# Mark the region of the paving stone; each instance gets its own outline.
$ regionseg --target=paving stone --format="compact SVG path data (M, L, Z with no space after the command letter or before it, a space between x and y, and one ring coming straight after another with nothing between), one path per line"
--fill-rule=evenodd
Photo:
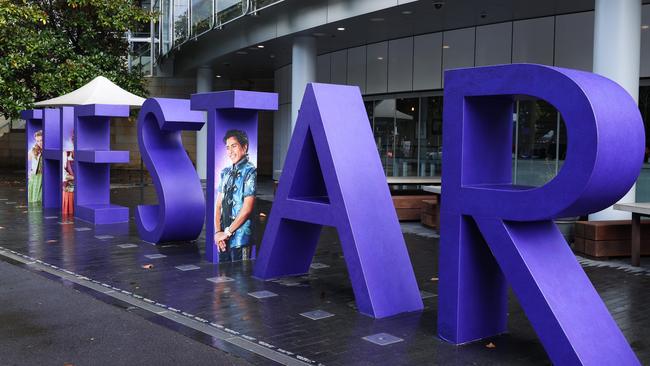
M207 278L207 282L208 281L215 283L225 283L234 281L234 279L226 276L216 276L218 277Z
M195 265L190 264L188 265L184 265L176 266L175 268L182 271L189 271L196 270L200 269L200 267Z
M253 297L258 299L262 299L272 297L278 296L277 294L270 291L265 290L261 290L263 291L250 292L247 294Z
M130 243L125 243L127 244L118 244L117 246L123 249L135 248L139 246L138 245Z
M334 315L334 314L321 310L313 310L315 311L303 312L305 313L300 313L300 315L313 320L318 320L327 318L335 316Z
M363 337L362 339L367 341L381 346L385 346L403 341L403 339L392 335L387 333L379 333Z

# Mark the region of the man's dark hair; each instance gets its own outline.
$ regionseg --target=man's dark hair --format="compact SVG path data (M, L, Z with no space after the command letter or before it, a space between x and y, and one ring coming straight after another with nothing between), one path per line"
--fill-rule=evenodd
M223 139L223 143L226 144L227 139L231 137L234 137L238 142L241 146L245 146L248 147L249 143L248 137L245 131L233 129L227 131Z

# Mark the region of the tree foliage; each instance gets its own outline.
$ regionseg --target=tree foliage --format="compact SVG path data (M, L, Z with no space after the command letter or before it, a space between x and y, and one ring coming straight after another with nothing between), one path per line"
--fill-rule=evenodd
M127 63L128 45L125 35L125 31L143 28L151 18L151 14L130 0L0 0L0 113L8 118L17 118L20 110L31 108L34 102L62 95L80 87L97 76L103 75L130 92L140 95L146 94L143 75L138 69L129 72Z

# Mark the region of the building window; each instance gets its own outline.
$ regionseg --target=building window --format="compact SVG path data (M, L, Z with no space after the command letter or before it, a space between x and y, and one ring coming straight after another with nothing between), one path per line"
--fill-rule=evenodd
M437 96L418 98L394 98L366 101L365 103L381 162L387 176L439 176L441 172L442 112L442 96Z
M636 202L650 202L650 164L648 164L649 158L649 149L648 149L650 134L649 124L650 122L650 85L642 85L639 89L639 97L638 102L640 110L644 123L645 131L646 149L643 166L637 180L636 189ZM647 80L641 80L642 84L647 83Z
M542 100L530 98L521 98L515 102L515 112L516 118L513 131L514 136L513 157L513 183L518 185L531 186L542 186L556 176L566 155L566 129L560 115L552 105Z
M419 176L440 176L442 173L442 126L443 96L433 96L421 98L420 122L419 147L419 159L420 165Z

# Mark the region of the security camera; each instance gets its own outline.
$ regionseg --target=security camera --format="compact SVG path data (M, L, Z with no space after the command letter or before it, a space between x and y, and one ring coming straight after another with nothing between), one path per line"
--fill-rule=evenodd
M435 1L434 3L433 1L434 8L437 10L441 9L445 4L445 2L443 1Z

